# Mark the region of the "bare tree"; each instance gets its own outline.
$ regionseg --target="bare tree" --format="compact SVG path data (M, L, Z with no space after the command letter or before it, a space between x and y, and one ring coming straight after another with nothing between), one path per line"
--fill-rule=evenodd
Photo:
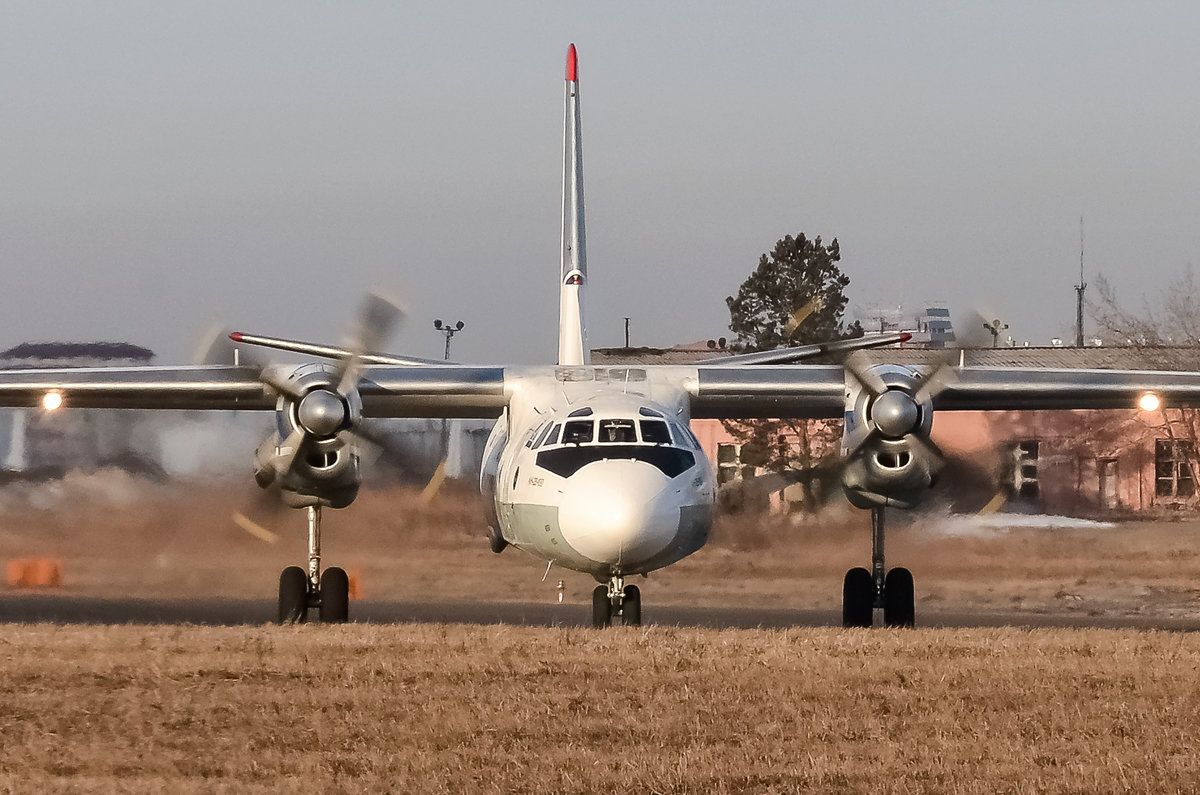
M1141 365L1151 369L1178 369L1181 347L1195 347L1200 341L1200 289L1190 265L1171 281L1155 300L1143 296L1141 310L1129 310L1119 302L1115 288L1101 275L1095 281L1098 298L1089 304L1090 314L1101 330L1101 337L1106 343L1137 348ZM1126 421L1125 428L1135 423L1169 444L1171 455L1184 458L1179 464L1190 468L1192 484L1200 483L1200 463L1195 452L1200 448L1200 411L1193 409L1163 409L1153 412L1138 412L1136 417ZM1178 495L1193 503L1200 501L1200 494Z

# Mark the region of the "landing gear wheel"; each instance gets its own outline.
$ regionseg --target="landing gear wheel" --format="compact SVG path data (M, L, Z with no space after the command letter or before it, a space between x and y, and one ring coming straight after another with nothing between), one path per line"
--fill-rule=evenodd
M493 553L499 554L508 546L508 542L503 537L499 529L489 526L488 531L489 546Z
M283 624L304 623L307 615L309 580L307 573L299 567L293 566L283 570L279 583L278 623Z
M641 618L640 589L635 585L629 585L624 588L622 610L621 609L622 624L625 626L641 626Z
M856 627L871 628L873 621L873 610L875 587L871 572L864 568L858 567L848 571L845 576L843 588L843 627Z
M905 568L898 567L889 571L886 577L884 591L884 625L888 627L913 627L915 623L915 612L914 581L911 572Z
M612 620L612 606L609 598L607 585L598 585L593 591L592 621L593 627L599 629L611 626Z
M349 581L346 573L342 568L332 567L325 570L321 577L320 588L320 599L319 616L322 623L346 623L348 619Z

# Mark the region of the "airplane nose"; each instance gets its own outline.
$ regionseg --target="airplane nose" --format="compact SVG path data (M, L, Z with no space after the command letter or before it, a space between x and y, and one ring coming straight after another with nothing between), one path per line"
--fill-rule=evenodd
M564 539L576 551L594 561L614 565L634 565L666 549L678 532L680 517L678 504L670 500L666 489L670 481L659 469L643 462L627 460L608 460L589 464L568 478L559 508L559 525Z

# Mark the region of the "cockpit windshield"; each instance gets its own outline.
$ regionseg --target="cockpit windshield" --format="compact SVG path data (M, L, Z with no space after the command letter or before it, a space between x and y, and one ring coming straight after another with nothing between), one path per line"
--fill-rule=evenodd
M595 461L628 459L642 461L656 467L669 477L675 478L695 465L695 456L688 448L694 449L691 438L677 425L660 418L649 419L660 414L642 411L640 418L619 417L570 419L563 426L561 447L556 447L558 439L557 425L540 441L537 465L566 478L584 466Z
M567 421L563 427L561 444L625 444L674 445L688 448L693 447L690 438L677 426L672 430L667 421L662 419L635 419L623 418L580 419ZM534 448L558 443L558 424L547 433L543 431L530 443Z
M590 420L576 420L565 423L562 441L563 444L580 444L591 443L593 439L593 434L594 422Z
M641 432L642 441L651 444L671 444L671 438L666 421L661 420L640 420L639 424Z
M637 441L634 420L620 418L622 419L599 419L599 432L598 441L602 443L633 443Z

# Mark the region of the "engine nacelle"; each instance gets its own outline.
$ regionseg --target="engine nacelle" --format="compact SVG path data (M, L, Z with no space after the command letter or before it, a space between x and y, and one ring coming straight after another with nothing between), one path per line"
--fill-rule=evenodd
M310 364L298 368L288 376L289 386L298 397L279 395L276 412L276 432L257 449L255 455L255 478L260 487L279 486L284 504L297 508L319 505L335 508L346 507L356 498L361 481L357 444L350 432L361 419L361 399L354 389L343 395L338 393L335 372L328 365Z
M866 369L863 379L847 370L846 404L842 449L845 464L842 474L842 486L849 501L858 508L891 507L914 508L935 482L942 463L941 455L930 439L933 417L932 399L922 390L926 377L920 372L896 365L876 365Z
M842 485L848 500L858 508L868 508L888 506L909 509L916 506L935 482L937 472L941 466L941 460L920 446L912 444L910 439L892 440L880 439L868 443L846 462L842 475Z

